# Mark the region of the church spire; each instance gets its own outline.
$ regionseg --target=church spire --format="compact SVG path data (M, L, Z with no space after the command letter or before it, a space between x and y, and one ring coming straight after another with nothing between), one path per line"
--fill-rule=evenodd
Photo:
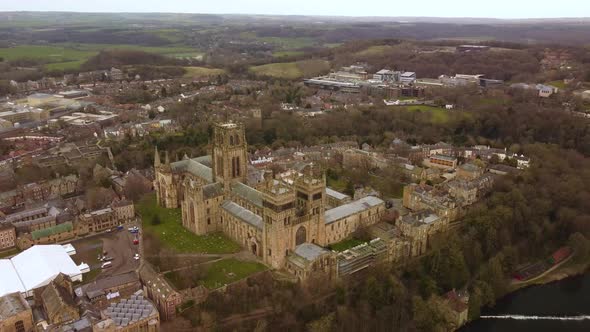
M157 146L155 148L154 165L155 167L159 167L161 164L159 152Z

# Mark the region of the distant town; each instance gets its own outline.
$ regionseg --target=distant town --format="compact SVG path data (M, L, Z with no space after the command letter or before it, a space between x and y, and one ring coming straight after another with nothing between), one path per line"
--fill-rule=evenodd
M208 38L208 50L197 56L152 54L159 47L137 49L115 48L102 50L88 59L67 60L77 67L55 72L41 67L63 63L27 63L27 59L6 57L21 46L12 38L0 51L6 75L0 81L0 331L146 331L271 330L348 331L371 330L442 331L456 330L480 317L481 310L511 291L548 279L554 270L573 275L587 269L590 246L586 211L590 100L589 58L573 46L461 40L344 40L336 45L297 39L298 47L290 48L268 36L252 42L252 32L230 33L216 30L218 39ZM157 38L178 38L161 28Z

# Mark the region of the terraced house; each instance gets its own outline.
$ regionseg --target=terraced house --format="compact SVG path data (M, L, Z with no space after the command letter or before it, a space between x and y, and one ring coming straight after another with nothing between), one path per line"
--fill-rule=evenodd
M348 237L359 228L369 226L380 221L385 211L385 203L377 197L368 197L341 205L333 209L327 209L326 178L319 170L309 166L289 179L277 179L267 171L263 183L248 185L247 146L243 124L231 123L216 124L213 131L211 155L191 159L186 156L182 160L171 163L167 153L163 163L156 148L154 186L156 190L158 203L167 208L181 208L183 226L197 234L221 231L249 250L272 268L285 269L289 266L309 269L298 273L302 279L310 275L309 271L321 270L334 276L336 269L331 268L324 247Z

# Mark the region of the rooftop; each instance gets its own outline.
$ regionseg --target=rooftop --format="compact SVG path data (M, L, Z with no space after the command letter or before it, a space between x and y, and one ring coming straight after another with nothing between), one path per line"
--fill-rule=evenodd
M349 198L351 197L347 195L334 190L329 188L326 188L326 193L327 195L339 200L343 200L347 198Z
M0 320L7 319L21 312L25 311L30 310L28 303L23 299L20 293L16 292L0 297Z
M325 216L325 223L328 224L366 210L373 207L384 203L384 201L376 197L372 196L368 196L359 200L337 207L326 211Z
M253 226L258 229L262 229L263 225L262 218L249 210L231 201L226 201L220 206L225 210L232 215L241 220Z
M313 261L322 255L330 252L330 251L317 245L310 243L303 243L295 248L294 253L305 259L309 261Z
M153 315L157 315L157 311L152 303L141 295L133 295L127 299L123 299L117 303L113 303L104 311L105 317L112 319L116 326L120 327L124 327L139 321L147 319L151 319Z

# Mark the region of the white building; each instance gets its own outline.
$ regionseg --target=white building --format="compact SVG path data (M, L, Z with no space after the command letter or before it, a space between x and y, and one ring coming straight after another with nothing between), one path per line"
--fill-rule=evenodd
M69 254L70 250L61 245L36 245L9 259L0 260L0 296L16 292L21 292L25 298L33 296L33 290L47 285L61 273L68 276L74 281L82 281L82 270L87 270L87 265L83 263L79 266L72 260Z

